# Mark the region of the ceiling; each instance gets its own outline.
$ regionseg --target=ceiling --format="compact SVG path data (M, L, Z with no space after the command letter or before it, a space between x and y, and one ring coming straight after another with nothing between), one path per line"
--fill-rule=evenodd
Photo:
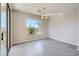
M40 10L45 7L46 9L46 13L61 13L67 10L70 10L76 7L78 5L74 3L13 3L12 5L12 9L17 10L23 12L32 13L30 14L40 15L41 13L37 11Z

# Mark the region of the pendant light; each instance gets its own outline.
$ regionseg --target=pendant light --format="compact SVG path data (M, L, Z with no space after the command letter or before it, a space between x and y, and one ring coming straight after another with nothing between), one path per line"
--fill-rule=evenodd
M48 19L48 16L45 16L45 9L47 8L43 8L42 13L41 19Z

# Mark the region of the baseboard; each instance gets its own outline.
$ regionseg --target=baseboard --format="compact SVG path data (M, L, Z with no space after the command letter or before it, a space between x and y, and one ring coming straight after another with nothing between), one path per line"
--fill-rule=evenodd
M62 42L72 45L76 46L77 48L78 46L79 45L72 44L68 42L58 40L50 38L50 39Z
M12 46L13 46L26 43L35 41L45 39L50 39L48 38L44 38L40 39L30 40L21 42L13 43Z
M31 40L23 42L18 42L11 45L13 46L26 43L35 41L39 40L48 39L55 40L61 42L63 42L63 41L56 40L57 39L47 38L41 38L43 39L39 39ZM65 42L63 43L65 43L76 46L77 47L79 46L77 45L71 44L67 42ZM78 49L79 51L79 48Z

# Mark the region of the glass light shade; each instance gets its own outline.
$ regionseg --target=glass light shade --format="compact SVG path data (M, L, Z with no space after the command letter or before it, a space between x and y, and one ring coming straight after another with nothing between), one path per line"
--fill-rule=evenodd
M45 15L45 19L48 19L47 15L46 17Z
M41 16L41 19L48 19L48 17L46 16Z

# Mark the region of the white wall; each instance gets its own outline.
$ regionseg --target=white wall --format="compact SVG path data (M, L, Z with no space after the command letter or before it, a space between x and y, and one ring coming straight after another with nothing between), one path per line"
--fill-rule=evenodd
M42 29L42 34L40 35L28 35L28 32L25 25L25 21L29 18L40 18L38 16L30 14L17 11L13 11L13 26L12 24L13 28L13 30L12 37L13 35L12 40L13 38L12 42L13 44L23 42L34 40L40 39L43 38L47 38L48 34L48 33L47 30L48 32L47 28L48 24L47 23L48 21L47 20L43 20Z
M77 34L77 11L76 7L74 8L68 10L68 9L64 11L63 10L63 15L61 16L56 16L50 17L49 26L49 37L53 39L57 39L56 40L68 43L76 45L78 45Z

